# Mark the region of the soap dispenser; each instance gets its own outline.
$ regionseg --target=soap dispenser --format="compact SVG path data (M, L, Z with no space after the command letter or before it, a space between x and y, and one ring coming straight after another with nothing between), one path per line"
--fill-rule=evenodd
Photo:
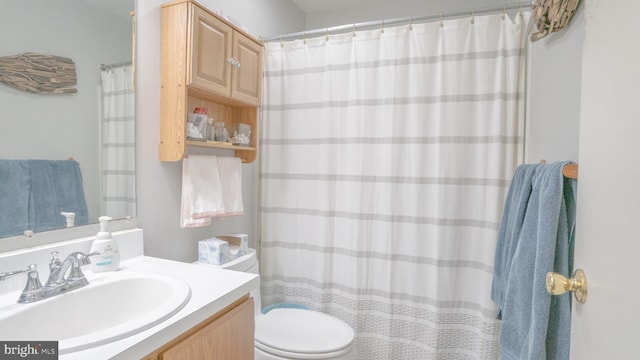
M99 217L100 227L100 232L97 234L96 239L93 243L90 250L91 253L100 253L92 257L92 270L96 272L113 271L119 269L120 256L117 244L112 238L111 233L107 231L108 220L109 222L113 218L106 216Z

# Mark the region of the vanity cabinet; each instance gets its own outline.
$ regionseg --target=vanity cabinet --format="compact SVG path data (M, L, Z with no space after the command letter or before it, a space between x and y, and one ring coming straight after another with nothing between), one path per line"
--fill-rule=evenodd
M229 360L254 360L254 300L247 295L233 304L216 314L144 358L143 360L208 360L212 359Z
M188 0L180 0L162 5L161 32L160 161L178 161L184 157L186 145L230 149L235 150L235 155L241 158L243 162L252 162L256 156L258 133L257 109L261 101L263 44L229 22L194 1ZM208 109L208 117L217 122L225 122L225 127L231 132L235 123L244 123L251 126L251 146L236 146L229 143L209 141L186 141L186 121L188 112L192 112L196 106Z

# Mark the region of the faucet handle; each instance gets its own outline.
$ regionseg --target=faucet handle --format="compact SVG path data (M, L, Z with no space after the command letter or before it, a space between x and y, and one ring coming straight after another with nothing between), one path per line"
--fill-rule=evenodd
M6 272L1 272L0 275L0 281L2 281L6 279L22 273L33 271L37 270L37 266L36 264L32 264L27 267L27 268L19 270Z
M40 291L43 287L40 281L39 276L36 264L29 265L29 270L27 273L27 282L19 298L18 303L28 303L36 301L41 294Z
M82 266L90 264L91 262L89 258L91 256L98 255L101 253L97 252L86 254L80 251L72 253L66 257L71 260L72 260L72 265L75 266Z
M84 274L81 269L81 266L87 265L91 263L90 256L99 255L100 253L98 252L86 254L81 252L74 252L67 257L72 259L70 270L67 279L68 283L73 283L74 287L78 285L83 286L88 284Z
M26 268L21 270L9 272L0 273L0 280L4 280L9 277L10 277L26 272L27 274L27 282L19 298L18 303L29 303L38 300L41 295L42 284L40 282L36 264L31 264Z

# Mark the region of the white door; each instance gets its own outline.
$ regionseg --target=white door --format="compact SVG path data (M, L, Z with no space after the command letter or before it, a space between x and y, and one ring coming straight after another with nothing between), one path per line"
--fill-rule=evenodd
M638 270L640 250L640 17L640 0L585 0L585 41L583 51L582 100L581 109L577 223L575 253L575 268L584 268L588 282L588 296L584 305L574 301L572 317L571 360L613 360L640 359L640 274Z

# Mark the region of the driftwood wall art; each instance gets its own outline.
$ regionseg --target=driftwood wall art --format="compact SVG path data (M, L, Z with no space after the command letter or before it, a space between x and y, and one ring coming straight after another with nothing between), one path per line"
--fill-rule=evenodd
M77 81L75 63L69 58L45 54L29 53L25 53L20 55L0 57L0 81L21 90L37 93L62 94L67 93L77 93L75 86Z
M534 24L538 31L530 34L530 40L533 42L538 40L552 33L565 28L579 5L580 0L535 0L533 4L533 16Z

